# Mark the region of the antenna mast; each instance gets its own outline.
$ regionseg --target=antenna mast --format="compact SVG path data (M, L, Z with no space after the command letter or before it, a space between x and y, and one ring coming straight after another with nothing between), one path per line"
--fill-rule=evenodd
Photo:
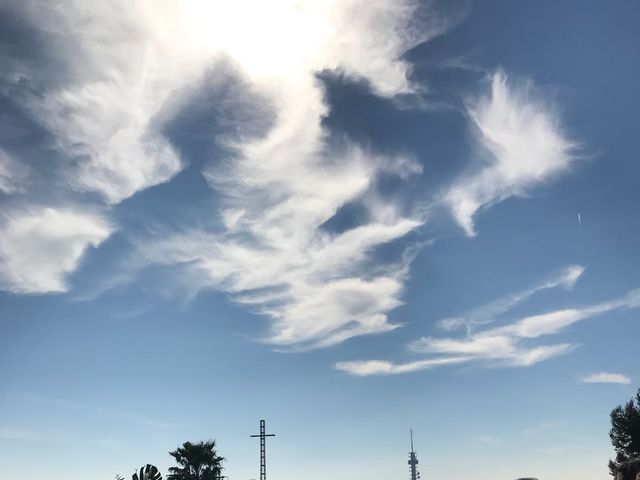
M413 437L413 433L410 429L411 449L409 455L409 459L408 463L410 467L411 480L417 480L420 478L420 474L417 469L418 461L416 452L414 450Z

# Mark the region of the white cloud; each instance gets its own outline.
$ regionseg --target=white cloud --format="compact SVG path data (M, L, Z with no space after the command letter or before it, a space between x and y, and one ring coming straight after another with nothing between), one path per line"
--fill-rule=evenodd
M481 208L489 206L512 196L522 196L533 187L550 180L570 167L573 158L572 151L574 144L565 138L555 114L546 104L534 95L533 87L530 83L517 85L510 84L504 73L498 72L493 75L490 94L468 107L468 113L477 133L478 147L476 156L485 160L484 165L457 180L445 194L443 200L468 235L474 235L474 216Z
M441 16L418 29L413 17L419 7L415 0L367 2L363 0L337 0L318 2L239 0L179 0L160 2L118 0L83 2L66 1L47 4L33 0L11 3L11 8L35 29L46 48L38 64L20 58L1 76L38 121L54 135L56 148L69 158L69 183L72 188L99 193L107 202L114 204L148 187L167 181L183 167L183 163L162 132L163 122L179 107L185 94L205 80L207 72L220 67L222 59L236 66L276 111L278 119L268 140L244 149L246 161L259 161L281 142L287 141L291 156L310 154L323 138L319 123L326 110L314 75L325 69L340 69L350 75L368 80L376 91L385 96L411 90L407 77L408 66L400 57L409 48L447 27Z
M481 306L472 309L457 317L451 317L439 320L436 324L439 328L448 331L456 330L463 327L468 330L476 326L486 324L495 320L498 316L507 312L527 300L538 292L548 289L561 287L571 289L584 272L584 267L577 265L572 265L562 269L559 273L548 279L528 289L501 298Z
M448 355L465 354L473 356L469 359L489 361L498 365L523 366L529 366L552 357L566 353L576 347L570 344L561 344L531 347L526 347L522 345L521 339L514 335L501 335L496 332L488 331L460 339L424 337L409 344L412 350L419 353L440 354Z
M270 341L277 344L315 347L331 345L357 335L386 332L398 326L388 322L386 312L399 306L407 264L403 262L387 265L383 272L367 266L368 252L375 247L405 235L420 223L401 218L390 224L374 223L339 234L324 233L317 229L324 220L320 219L305 229L291 225L290 237L277 229L287 228L285 222L264 230L245 230L228 237L196 232L170 237L163 242L139 247L145 262L179 264L185 265L187 281L194 288L216 288L230 293L235 301L255 309L273 320ZM242 236L249 239L242 242Z
M353 361L340 363L349 367L341 369L355 375L375 375L400 373L425 369L446 363L446 359L453 359L452 363L483 362L491 366L527 367L548 359L567 353L578 346L570 343L538 345L528 345L531 340L559 333L576 322L619 309L632 309L640 307L640 288L614 300L578 309L564 309L526 317L501 327L483 330L460 338L444 337L424 337L410 343L409 347L413 352L428 355L427 359L401 364L395 364L378 360ZM594 376L589 378L600 378L605 382L610 374L599 374L603 377Z
M229 293L233 299L273 319L268 339L275 344L303 348L328 346L358 335L387 332L397 327L386 315L400 304L408 259L376 266L371 263L372 251L415 230L425 220L417 214L405 213L400 206L377 196L373 185L382 172L403 177L421 170L416 163L406 159L375 156L354 145L330 146L321 120L327 113L324 93L316 75L323 70L339 70L343 74L367 80L377 94L390 97L413 89L407 80L408 64L400 58L407 49L441 31L442 24L416 30L411 24L418 5L413 2L349 0L298 4L290 1L223 4L200 2L192 3L187 11L194 35L204 45L222 52L237 66L244 78L265 102L254 110L272 120L269 130L259 138L242 135L224 138L224 146L231 151L231 160L206 169L206 178L223 197L219 225L171 234L162 240L144 241L139 250L142 263L182 265L191 289L214 288ZM368 216L359 225L344 231L330 232L322 228L344 205L359 203ZM246 17L248 8L255 14Z
M163 26L173 12L166 8L154 8L144 2L116 1L42 3L27 1L13 4L14 8L34 27L45 44L45 62L32 65L23 60L17 65L17 71L5 72L18 92L15 99L21 99L34 118L54 135L55 145L70 161L68 182L73 189L96 192L110 203L116 203L140 190L167 181L183 167L175 151L161 133L159 118L171 99L176 97L201 67L202 61L189 52L190 47L183 34L175 38Z
M481 435L476 435L474 436L474 440L478 442L491 445L495 444L499 444L500 442L497 438L491 435L483 434L479 434Z
M132 413L105 407L87 404L62 398L50 397L32 393L0 393L0 398L6 401L23 405L30 405L31 408L36 409L41 412L46 412L53 416L64 414L66 412L72 412L76 414L82 413L102 417L106 416L115 421L130 424L131 423L154 428L168 428L172 426L171 424L147 418L136 413Z
M623 384L627 385L631 383L631 379L627 376L622 374L611 373L603 372L591 374L581 378L581 381L585 383L606 383Z
M91 246L96 247L110 235L112 228L104 219L91 213L51 208L42 209L8 215L0 227L0 288L17 293L38 293L63 292L67 290L66 278L68 274L76 269L85 251Z
M38 442L68 442L72 437L63 434L55 433L46 433L20 428L6 427L0 426L0 439L9 440L13 442L17 441Z
M7 194L15 193L22 190L22 182L26 176L27 172L27 168L16 161L7 151L0 147L0 192Z
M447 28L442 15L422 16L426 9L414 0L369 2L358 0L317 2L240 0L234 2L205 0L60 2L49 4L28 0L7 6L31 28L41 50L36 57L8 58L10 67L0 73L3 88L50 132L64 163L55 170L70 190L95 192L112 205L146 188L170 180L184 165L162 129L193 91L206 82L219 82L221 71L231 71L253 93L251 106L244 97L237 102L270 128L261 138L248 137L241 126L218 141L229 150L231 159L219 168L209 168L205 175L224 198L220 218L225 230L216 236L208 233L219 228L214 219L200 232L182 232L151 248L147 260L153 261L153 250L166 252L168 264L190 257L193 288L215 287L238 295L238 301L257 305L275 320L273 339L280 343L295 343L304 339L333 343L357 334L388 331L396 326L387 323L386 312L398 306L407 264L402 260L383 273L374 268L364 270L369 251L413 231L423 221L377 198L371 187L381 171L403 177L420 171L420 165L405 158L375 157L347 143L340 150L329 147L322 121L328 110L317 74L328 69L367 81L378 95L389 96L412 91L403 52ZM97 245L110 229L91 220L98 230L70 231L74 239L61 257L39 263L17 246L14 229L39 217L33 213L7 221L4 236L4 288L26 292L65 291L65 276L74 269L87 245ZM367 203L370 222L338 235L324 234L320 227L343 206L354 201ZM307 296L324 298L331 308L306 300L306 318L297 323L293 319ZM58 236L41 225L32 243L45 245ZM281 291L284 284L286 292L263 305L254 289ZM0 166L0 188L10 188L4 162Z
M543 447L535 450L541 453L551 455L565 456L565 457L573 452L579 451L585 448L581 445L572 444L570 445L563 445Z
M534 426L524 429L522 433L525 435L532 435L537 434L541 432L545 432L549 430L556 429L567 426L568 422L564 420L560 420L558 421L554 421L544 422Z
M210 72L230 68L255 96L256 104L245 107L268 129L259 136L248 135L239 128L218 139L230 156L205 169L206 178L219 195L221 206L217 216L201 222L199 227L139 240L138 263L178 266L190 291L214 288L273 320L267 340L280 345L306 347L328 346L357 335L387 332L397 327L387 315L400 304L409 258L375 266L373 251L410 233L425 222L424 216L378 195L374 186L381 172L404 178L421 170L418 164L407 159L373 155L345 140L339 147L330 142L322 121L329 111L317 73L330 70L368 82L377 95L389 97L413 91L404 52L448 27L439 14L431 20L416 0L330 0L325 2L192 0L159 2L101 1L88 2L16 2L11 4L36 30L47 46L45 66L18 62L3 78L20 93L17 97L52 134L57 148L66 158L65 178L72 189L97 193L112 205L146 188L170 180L184 165L161 129L193 87L218 78ZM455 183L445 199L469 234L473 231L473 216L478 209L524 191L569 167L571 145L559 132L551 111L530 96L529 89L508 87L505 75L494 75L491 95L468 108L484 147L490 154L490 164ZM67 210L47 209L7 218L1 238L4 288L18 292L65 291L67 275L76 269L85 250L107 239L113 228L98 216ZM557 353L563 345L525 349L513 343L516 333L496 334L512 362L533 362ZM331 233L324 227L344 206L359 203L366 216L357 226ZM510 308L522 298L513 298L500 308Z
M339 362L335 364L335 368L355 376L390 375L405 373L428 369L440 366L463 363L470 360L470 357L449 357L445 358L439 358L409 362L400 364L396 364L391 362L378 360L360 361L353 361Z

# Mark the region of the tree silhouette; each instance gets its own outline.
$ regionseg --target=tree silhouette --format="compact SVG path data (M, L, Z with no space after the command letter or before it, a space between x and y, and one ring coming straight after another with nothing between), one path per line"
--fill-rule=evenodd
M170 453L181 467L170 467L168 480L216 480L221 477L223 457L218 456L215 448L216 444L214 440L205 441L194 444L190 442L186 442L180 447Z
M625 404L624 406L620 405L613 409L610 414L612 427L609 434L613 446L616 452L616 456L615 461L609 460L609 468L612 475L615 475L621 466L635 459L640 458L640 388L635 397Z
M162 476L156 467L148 463L145 467L140 468L139 473L137 472L132 475L132 480L162 480Z

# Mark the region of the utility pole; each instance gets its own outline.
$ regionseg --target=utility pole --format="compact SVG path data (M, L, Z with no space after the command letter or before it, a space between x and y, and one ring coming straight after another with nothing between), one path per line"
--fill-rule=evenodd
M416 452L414 450L413 439L413 435L412 430L410 430L411 446L411 450L409 454L409 459L408 463L410 467L411 480L417 480L421 477L417 469L418 461Z
M260 438L260 480L266 480L266 437L275 437L275 434L266 434L265 420L260 420L260 433L256 435L252 435L249 437L256 438Z

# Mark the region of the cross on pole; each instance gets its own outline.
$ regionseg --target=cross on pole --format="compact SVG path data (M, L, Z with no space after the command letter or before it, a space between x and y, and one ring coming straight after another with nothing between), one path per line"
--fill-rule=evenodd
M275 434L266 434L265 420L260 420L260 433L256 435L250 435L250 437L255 438L255 437L260 438L260 480L266 480L266 437L275 437Z

